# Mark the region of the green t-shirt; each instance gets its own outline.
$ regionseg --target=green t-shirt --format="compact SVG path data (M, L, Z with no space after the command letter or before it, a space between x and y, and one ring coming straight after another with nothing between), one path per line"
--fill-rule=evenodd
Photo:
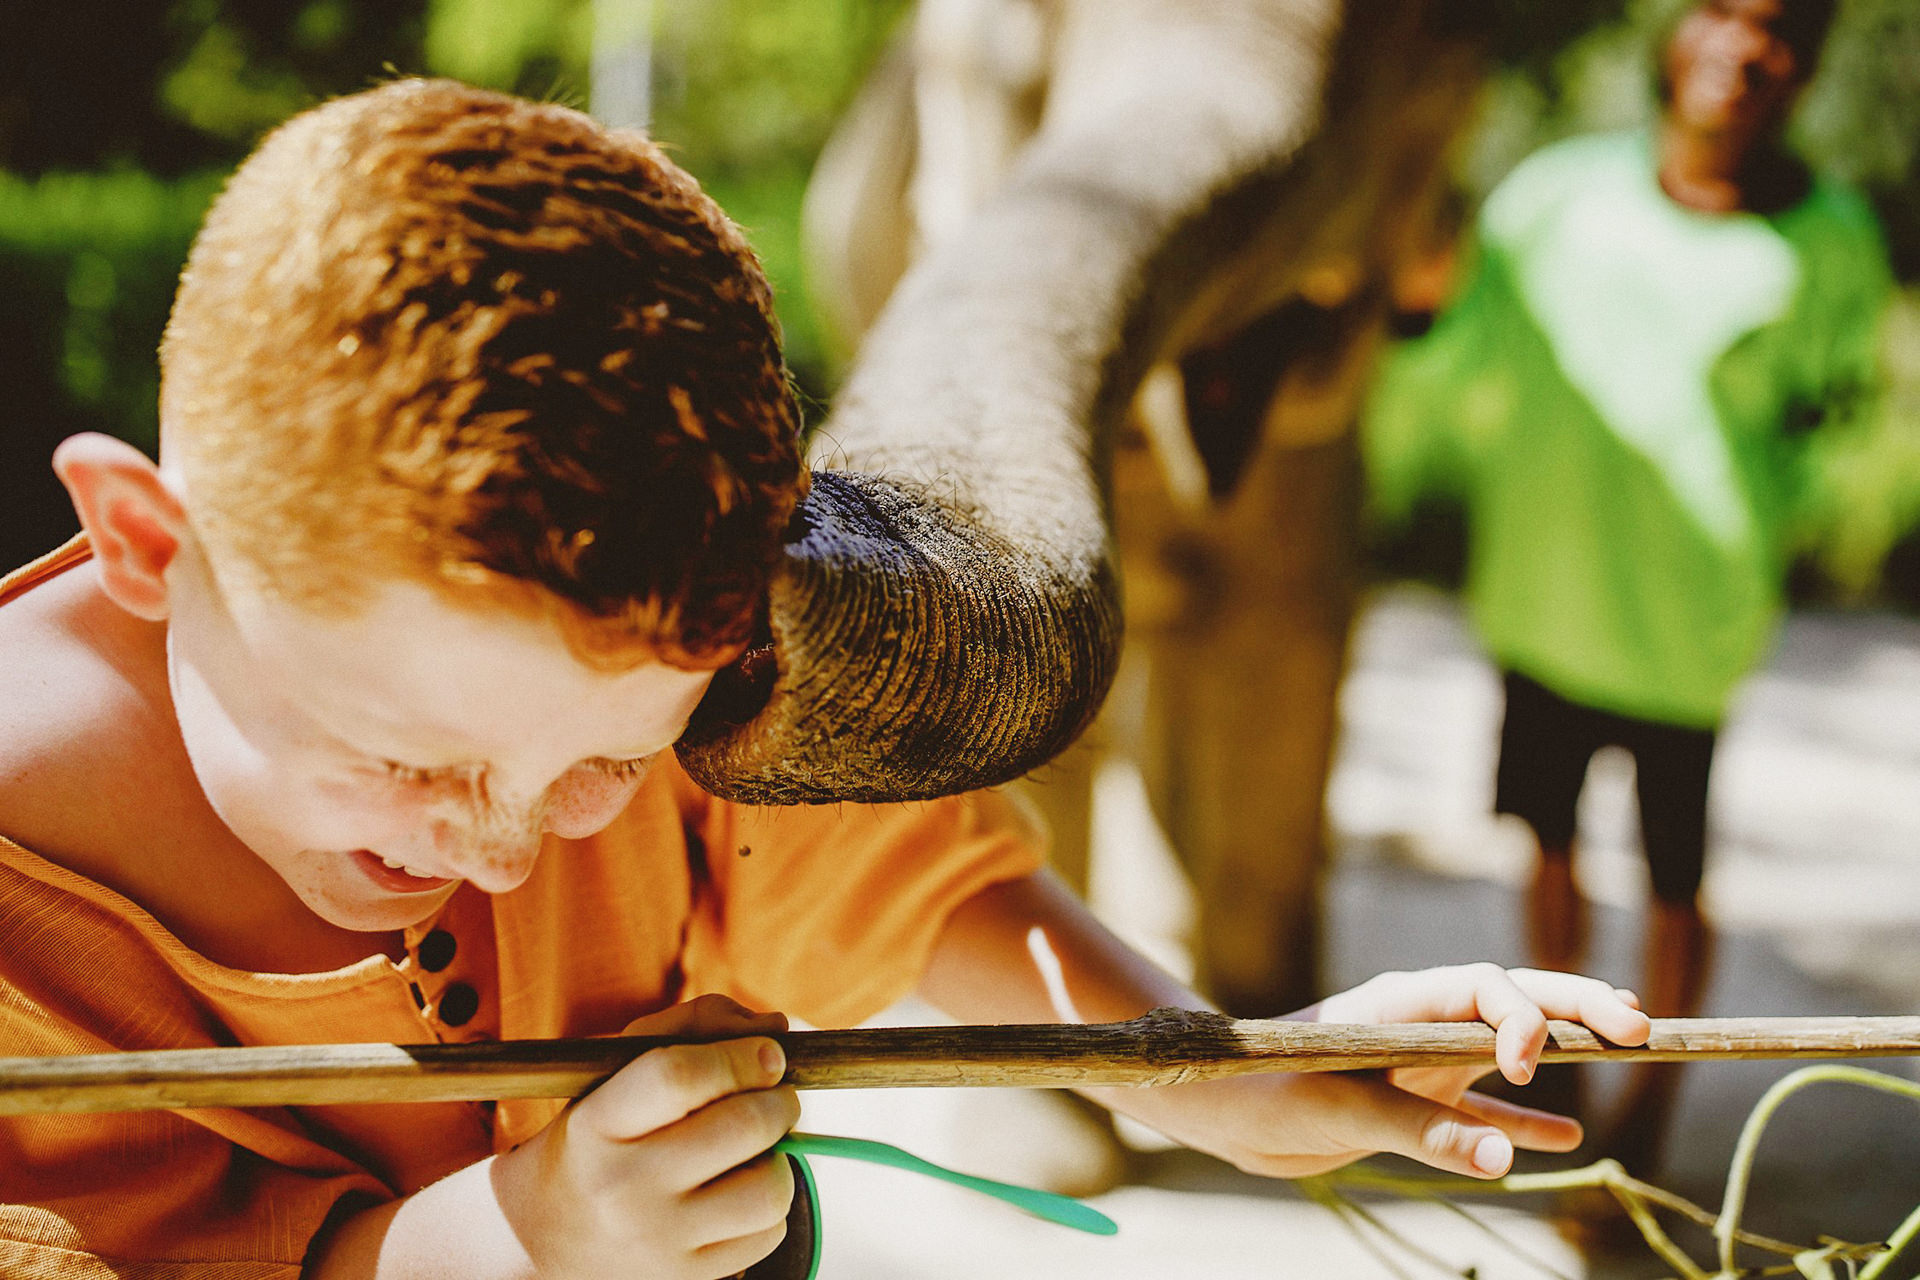
M1794 428L1876 380L1877 334L1892 282L1872 210L1854 190L1821 179L1798 205L1775 215L1697 213L1674 202L1659 187L1649 138L1636 133L1580 137L1532 155L1490 197L1481 215L1470 283L1426 338L1405 345L1387 361L1362 428L1376 505L1387 514L1404 509L1424 484L1445 484L1465 499L1471 524L1468 597L1473 619L1493 657L1575 701L1626 714L1701 727L1719 722L1735 683L1764 656L1780 607L1787 527L1799 494L1802 442Z

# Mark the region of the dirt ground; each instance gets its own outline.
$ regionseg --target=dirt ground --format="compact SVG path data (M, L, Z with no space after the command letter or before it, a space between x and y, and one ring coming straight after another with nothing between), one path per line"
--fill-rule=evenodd
M1855 614L1795 616L1768 668L1751 682L1727 730L1715 776L1707 902L1723 933L1707 1015L1920 1013L1920 622ZM1159 1150L1133 1156L1128 1183L1093 1200L1122 1225L1115 1239L1082 1237L954 1189L888 1171L817 1161L825 1210L823 1280L1168 1278L1573 1277L1631 1280L1673 1273L1649 1253L1585 1256L1560 1237L1540 1199L1463 1200L1478 1222L1444 1206L1389 1200L1367 1204L1413 1251L1369 1227L1348 1225L1289 1186L1261 1181L1189 1152ZM1379 596L1364 616L1343 701L1343 741L1328 804L1338 852L1328 885L1329 979L1344 986L1381 970L1481 959L1521 963L1517 892L1529 865L1524 837L1487 817L1500 694L1449 598L1399 587ZM1920 1200L1920 1105L1877 1093L1829 1084L1788 1102L1762 1144L1744 1225L1789 1240L1884 1238ZM1053 1133L1044 1102L1025 1096L903 1091L811 1096L804 1128L879 1137L976 1173L1016 1173L997 1148L1007 1137ZM1127 770L1116 766L1101 780L1095 902L1112 921L1174 965L1189 905ZM1637 978L1642 870L1632 828L1631 762L1602 755L1583 798L1580 876L1599 905L1590 970L1630 986ZM1722 1063L1690 1070L1662 1184L1716 1210L1740 1123L1763 1091L1796 1063ZM1712 1255L1704 1233L1679 1236L1704 1263ZM1870 1064L1915 1079L1913 1061ZM1601 1104L1615 1081L1596 1079Z

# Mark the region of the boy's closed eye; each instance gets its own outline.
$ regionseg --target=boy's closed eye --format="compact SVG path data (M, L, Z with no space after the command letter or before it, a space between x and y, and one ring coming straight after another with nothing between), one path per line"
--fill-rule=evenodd
M426 787L450 784L472 785L484 782L485 769L468 766L424 768L384 759L377 762L381 776L387 780L405 786ZM627 758L594 757L583 761L577 766L620 780L627 780L643 776L657 757L657 752L642 756Z

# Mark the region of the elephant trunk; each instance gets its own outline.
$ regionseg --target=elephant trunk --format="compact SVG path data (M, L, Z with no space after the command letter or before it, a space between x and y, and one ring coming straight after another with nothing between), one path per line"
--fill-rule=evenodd
M1117 666L1121 619L1103 492L1112 431L1151 362L1189 325L1207 284L1268 218L1272 191L1293 181L1288 162L1315 129L1329 43L1339 24L1338 0L1299 0L1280 9L1243 0L1093 0L1070 6L1063 77L1081 83L1026 150L1006 185L957 235L909 270L870 333L819 440L830 453L770 592L771 675L730 710L726 694L709 699L678 751L691 776L716 795L751 803L924 798L1008 780L1051 758L1091 720Z
M1114 573L1103 555L1049 564L956 513L871 475L819 471L770 603L771 642L777 668L765 701L745 724L727 723L735 713L718 704L698 719L677 750L694 781L716 794L763 804L932 798L1012 779L1048 760L1081 733L1112 679L1119 639L1119 606Z

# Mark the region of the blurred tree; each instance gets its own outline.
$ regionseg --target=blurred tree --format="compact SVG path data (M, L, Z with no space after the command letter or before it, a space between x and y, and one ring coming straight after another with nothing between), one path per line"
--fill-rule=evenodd
M585 107L593 39L593 7L589 0L428 0L422 64L431 72L534 98Z
M809 403L824 399L832 383L829 364L801 268L799 207L811 166L833 125L909 5L908 0L659 0L654 130L749 234L774 284L790 363Z
M866 69L908 5L905 0L662 0L661 65L659 76L658 130L705 170L734 173L768 165L806 169Z
M1920 7L1911 0L1851 0L1824 56L1821 73L1799 115L1797 134L1804 149L1868 190L1874 197L1886 225L1897 271L1907 281L1920 281L1920 141Z
M50 546L74 528L70 511L47 466L53 444L78 430L108 430L151 450L157 436L155 352L179 268L201 215L224 174L266 129L307 104L369 84L387 64L419 65L424 0L192 0L132 7L109 0L65 0L58 5L22 5L9 12L9 40L0 43L0 371L12 413L0 432L0 562L10 566Z
M47 462L57 441L82 429L113 432L151 450L156 436L157 370L154 355L182 258L218 178L210 176L169 182L130 167L101 173L49 172L33 180L0 172L0 384L5 386L8 414L0 430L0 563L14 565L54 545L78 527Z

